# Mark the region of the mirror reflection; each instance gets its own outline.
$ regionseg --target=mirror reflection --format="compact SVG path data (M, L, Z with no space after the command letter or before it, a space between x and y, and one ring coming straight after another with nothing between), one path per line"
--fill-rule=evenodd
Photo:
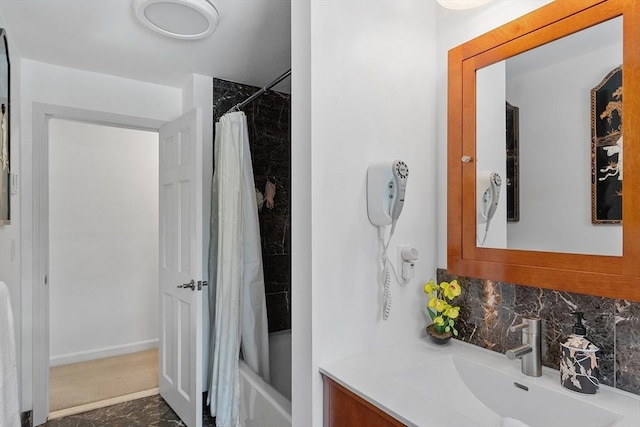
M622 99L616 85L621 83L621 72L614 78L615 70L622 65L622 16L478 70L476 74L476 174L477 246L555 252L622 256L621 200L622 168ZM595 148L592 156L592 143L595 139ZM593 101L592 90L596 90Z

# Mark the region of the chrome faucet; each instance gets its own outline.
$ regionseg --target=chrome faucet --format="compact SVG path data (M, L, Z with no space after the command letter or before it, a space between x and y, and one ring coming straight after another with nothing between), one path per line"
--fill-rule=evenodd
M542 375L541 348L541 318L524 318L521 324L510 327L510 332L522 331L522 345L506 351L506 355L509 359L513 360L521 358L522 373L529 376L537 377Z

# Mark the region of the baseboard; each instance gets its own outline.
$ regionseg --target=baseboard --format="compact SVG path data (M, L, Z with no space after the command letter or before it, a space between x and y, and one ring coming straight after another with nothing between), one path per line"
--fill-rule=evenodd
M50 367L53 367L103 358L115 356L148 350L158 347L158 339L148 340L120 345L88 350L80 352L71 353L50 357Z
M159 391L159 388L155 388L130 394L95 402L90 403L71 408L64 409L50 413L47 419L48 421L82 413L130 401L146 397L157 395Z

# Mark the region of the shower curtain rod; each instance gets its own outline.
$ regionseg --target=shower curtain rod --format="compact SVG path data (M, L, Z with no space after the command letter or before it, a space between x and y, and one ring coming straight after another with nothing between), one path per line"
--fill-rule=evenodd
M291 75L291 69L290 69L284 73L266 86L260 89L244 101L239 103L235 105L229 110L225 114L232 113L230 112L238 111L268 91L274 86L281 82L283 80Z

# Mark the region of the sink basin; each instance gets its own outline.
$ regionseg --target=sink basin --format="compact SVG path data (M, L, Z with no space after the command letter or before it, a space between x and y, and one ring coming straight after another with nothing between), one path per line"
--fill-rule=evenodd
M591 405L574 397L561 393L559 379L557 391L542 387L528 380L524 377L518 378L463 358L453 357L453 362L460 376L470 392L489 409L501 417L515 418L532 427L539 426L572 426L591 427L612 426L621 418L611 411Z
M567 427L571 426L590 427L614 426L622 417L616 413L578 397L576 393L561 388L558 375L553 382L553 374L548 371L544 377L535 378L522 375L519 371L519 366L507 360L488 358L485 363L454 354L445 354L432 359L427 363L419 364L390 374L392 379L436 402L438 407L453 411L479 425L499 427L505 418L513 418L531 427ZM597 402L599 395L589 397ZM503 365L495 367L495 362Z

